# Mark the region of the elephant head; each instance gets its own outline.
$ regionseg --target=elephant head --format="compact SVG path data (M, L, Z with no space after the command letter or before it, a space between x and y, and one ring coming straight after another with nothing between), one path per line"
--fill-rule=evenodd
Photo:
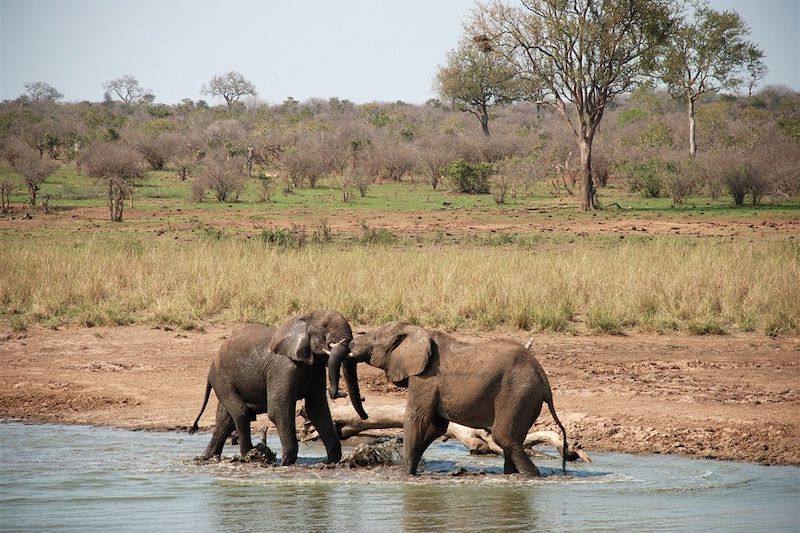
M298 363L312 365L322 358L327 358L331 398L339 397L338 387L340 368L344 367L345 380L352 405L362 419L367 419L367 415L363 408L357 376L356 360L345 361L349 344L353 337L351 328L347 320L338 311L328 310L315 310L292 317L281 325L272 336L270 348L273 352L281 354Z
M420 374L426 369L435 346L429 332L423 328L406 322L391 322L370 333L359 335L350 344L350 351L348 359L364 362L383 370L389 380L397 384L404 384L408 377Z

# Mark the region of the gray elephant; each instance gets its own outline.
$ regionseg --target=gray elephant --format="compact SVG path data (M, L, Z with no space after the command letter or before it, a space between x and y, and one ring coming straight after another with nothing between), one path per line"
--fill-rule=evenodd
M345 358L367 363L383 370L389 380L408 389L404 423L404 453L408 474L416 474L422 454L433 441L444 434L450 421L473 428L489 430L504 453L504 473L519 473L531 477L541 475L523 448L524 437L541 412L542 403L546 401L553 418L563 433L563 449L566 450L566 431L555 413L551 389L543 369L530 351L514 340L498 339L472 344L460 342L445 334L403 322L390 322L370 333L357 336L350 344L350 352Z
M348 321L338 312L330 310L315 310L292 317L277 328L248 324L224 343L212 361L208 374L203 405L189 433L194 433L213 389L219 401L214 432L202 458L219 457L227 438L235 428L238 434L241 455L245 456L252 448L250 424L258 414L267 413L277 429L282 445L282 466L296 462L298 447L295 423L296 400L305 399L305 408L326 448L328 463L341 460L341 444L332 420L326 396L326 364L331 377L331 398L338 397L339 368L344 366L344 374L353 406L362 419L368 418L361 403L355 361L345 361L342 356L347 354L352 332Z

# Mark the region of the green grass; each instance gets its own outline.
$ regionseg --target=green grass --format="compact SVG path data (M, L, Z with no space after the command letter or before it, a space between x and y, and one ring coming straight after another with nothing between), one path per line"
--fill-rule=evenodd
M500 216L523 209L550 206L565 201L575 203L575 198L565 197L559 199L551 196L549 182L538 182L529 193L508 199L505 205L496 205L490 195L454 194L443 184L435 191L420 177L400 183L383 183L370 185L366 198L354 193L351 202L343 202L334 181L322 179L316 188L296 188L289 194L282 191L279 183L269 202L258 201L260 186L256 179L250 179L238 201L219 203L209 194L203 203L192 202L190 191L190 180L180 181L173 170L148 171L137 183L133 201L138 208L149 209L191 207L214 211L232 208L247 212L257 210L282 210L300 208L319 208L341 210L360 210L419 211L473 209L488 210ZM794 218L800 217L800 203L767 203L754 207L749 206L735 207L726 195L715 199L700 196L688 198L683 205L676 205L668 198L643 198L627 192L623 186L613 184L599 191L599 201L608 208L598 213L583 213L573 209L558 209L546 212L526 211L527 216L534 219L556 218L568 221L600 216L604 219L650 217L682 218L689 217L757 217L765 214L786 216ZM105 206L103 191L91 177L77 175L71 165L63 165L42 185L40 194L50 194L53 198L52 204L58 209ZM28 196L21 185L12 196L12 203L24 203ZM0 166L0 178L13 178L14 174L9 168Z

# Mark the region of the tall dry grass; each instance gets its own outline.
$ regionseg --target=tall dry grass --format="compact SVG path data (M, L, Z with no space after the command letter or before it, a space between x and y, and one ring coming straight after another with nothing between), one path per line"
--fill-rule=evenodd
M205 241L183 244L125 240L116 244L89 244L79 248L24 246L7 249L0 259L0 311L15 328L29 323L93 325L140 323L158 323L189 327L205 321L273 323L303 309L326 307L338 309L356 323L376 324L395 319L411 320L430 327L453 328L589 329L614 333L631 329L688 331L698 333L715 333L734 330L761 331L772 334L800 329L800 246L778 241L752 243L682 242L663 240L592 247L528 250L512 247L426 247L313 246L288 250L242 241Z

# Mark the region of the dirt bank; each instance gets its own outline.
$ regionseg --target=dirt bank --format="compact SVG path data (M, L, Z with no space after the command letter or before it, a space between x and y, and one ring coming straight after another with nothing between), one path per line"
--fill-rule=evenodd
M756 334L698 337L678 335L582 336L544 334L535 336L534 350L550 378L558 411L572 438L577 438L589 452L609 450L638 453L669 453L800 466L800 337L771 338ZM188 428L199 409L209 358L236 326L210 327L203 332L138 327L50 330L36 328L20 334L0 329L0 417L157 430ZM404 392L387 385L380 371L361 365L365 406L404 402ZM214 400L200 423L203 428L213 425ZM536 427L548 428L552 420L544 412ZM466 339L493 336L482 333L478 335L458 334ZM523 342L528 337L519 333L512 336ZM265 417L260 417L256 427L263 425Z

